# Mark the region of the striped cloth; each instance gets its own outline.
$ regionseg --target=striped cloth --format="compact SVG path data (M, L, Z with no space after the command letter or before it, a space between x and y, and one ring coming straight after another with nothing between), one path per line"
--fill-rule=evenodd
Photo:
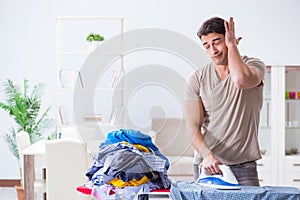
M269 186L257 187L259 186L241 186L241 190L220 190L213 188L205 187L193 182L178 181L176 180L171 182L171 187L170 194L172 199L177 200L190 200L194 199L209 200L216 200L220 199L225 200L300 200L300 190L294 187Z

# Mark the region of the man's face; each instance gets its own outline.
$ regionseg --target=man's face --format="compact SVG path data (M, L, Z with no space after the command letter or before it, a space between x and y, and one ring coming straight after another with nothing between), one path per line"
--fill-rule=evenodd
M201 38L202 44L206 52L210 57L215 64L218 65L227 65L228 63L227 55L228 51L225 41L225 39L223 34L213 33L211 33L207 35L202 35Z

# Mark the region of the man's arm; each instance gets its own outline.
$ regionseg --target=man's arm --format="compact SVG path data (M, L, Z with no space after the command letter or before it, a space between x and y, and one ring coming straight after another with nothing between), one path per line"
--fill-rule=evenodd
M225 20L224 24L226 32L225 37L226 44L228 49L228 64L230 72L230 75L237 88L241 89L245 89L252 88L258 86L261 82L263 78L261 72L254 66L249 66L244 63L241 57L238 49L237 46L241 38L236 39L233 18L231 17L227 23Z
M222 173L217 165L222 163L216 158L212 151L208 148L206 144L202 133L201 132L201 127L203 122L204 116L203 106L201 101L187 101L185 102L186 112L186 123L187 131L188 135L192 142L192 144L194 148L203 158L203 160L202 165L207 172L211 174L212 174Z

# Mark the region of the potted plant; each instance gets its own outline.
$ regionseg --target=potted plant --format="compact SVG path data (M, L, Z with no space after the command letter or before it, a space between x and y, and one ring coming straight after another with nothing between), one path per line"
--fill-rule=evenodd
M104 40L104 36L100 35L102 34L96 33L90 33L86 38L87 41L91 44L90 49L91 51L95 49L99 44L99 42L103 41Z
M101 35L97 33L91 33L87 36L86 40L89 42L98 41L103 41L104 39L105 38Z
M22 172L19 154L16 141L16 135L21 131L28 132L31 144L43 138L43 132L50 128L54 127L54 120L47 117L50 107L48 107L45 111L41 113L41 91L45 85L43 83L39 83L33 87L30 93L30 87L28 84L28 80L24 79L23 84L23 91L19 85L15 84L9 79L4 83L6 98L6 102L0 102L0 106L3 110L8 112L9 116L12 117L16 124L15 128L11 126L10 133L4 134L5 140L8 144L9 148L12 153L17 159L19 164L20 173L20 177L22 180Z

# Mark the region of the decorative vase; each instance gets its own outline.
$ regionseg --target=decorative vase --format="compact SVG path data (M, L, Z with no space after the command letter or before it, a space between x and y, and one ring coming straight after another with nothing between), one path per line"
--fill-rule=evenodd
M21 186L15 186L17 193L18 200L24 200L24 188Z

